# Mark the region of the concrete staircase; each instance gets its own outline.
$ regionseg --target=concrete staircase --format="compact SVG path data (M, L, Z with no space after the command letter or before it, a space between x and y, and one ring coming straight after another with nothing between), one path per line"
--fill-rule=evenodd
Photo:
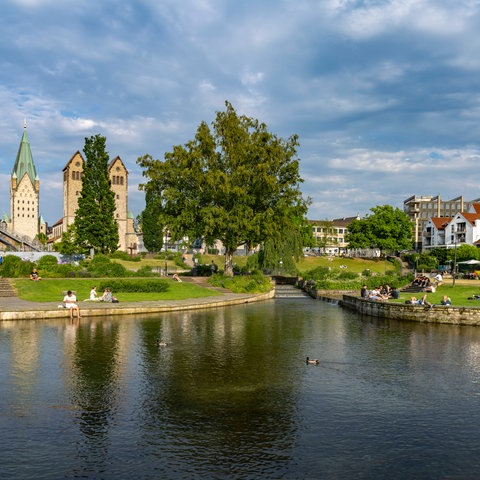
M419 286L410 284L400 289L401 292L406 293L417 293L422 292L424 287Z
M295 285L283 284L278 284L278 282L275 286L275 294L274 298L287 298L291 299L296 298L306 298L304 297L312 298L308 294L301 289L294 286Z
M0 278L0 297L15 297L17 296L15 291L11 285L8 279L2 278Z

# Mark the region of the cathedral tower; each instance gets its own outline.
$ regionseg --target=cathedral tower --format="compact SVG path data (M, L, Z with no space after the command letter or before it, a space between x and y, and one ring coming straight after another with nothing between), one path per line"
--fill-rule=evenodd
M11 229L16 233L20 235L24 235L33 241L39 232L39 181L36 170L34 165L26 130L26 124L25 122L23 134L17 155L14 167L11 175L10 190Z

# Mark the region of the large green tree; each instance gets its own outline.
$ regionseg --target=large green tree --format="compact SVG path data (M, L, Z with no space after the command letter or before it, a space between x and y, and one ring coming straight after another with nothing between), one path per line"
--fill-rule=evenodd
M246 116L239 116L230 103L226 102L226 110L217 113L211 129L205 121L199 125L194 139L183 145L173 146L173 151L165 153L163 161L153 159L149 154L137 160L148 180L141 188L156 192L161 198L161 223L167 226L175 241L185 236L191 238L203 238L208 245L220 239L225 249L225 275L233 274L233 254L239 245L255 246L270 238L277 242L283 242L281 233L289 230L306 214L308 202L303 199L299 186L302 180L299 174L299 162L297 155L298 137L294 135L285 140L268 131L266 125Z
M146 206L140 216L141 231L142 231L144 246L150 252L159 252L163 246L164 230L164 226L161 222L161 199L157 192L149 189L146 193L145 198Z
M405 213L398 208L393 208L391 205L375 206L369 210L373 213L360 220L353 220L348 227L348 232L344 239L349 243L349 248L370 248L375 247L384 251L388 251L408 249L412 249L413 228L413 224Z
M85 138L85 145L83 150L85 155L85 163L83 169L82 186L74 223L75 227L75 241L81 251L89 251L92 247L96 252L105 253L111 253L117 250L119 240L118 225L115 219L115 196L111 188L111 183L108 172L109 156L106 150L106 138L97 134L89 138Z

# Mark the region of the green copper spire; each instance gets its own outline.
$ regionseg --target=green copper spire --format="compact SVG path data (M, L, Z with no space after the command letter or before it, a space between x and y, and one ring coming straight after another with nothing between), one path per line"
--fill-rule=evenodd
M34 165L29 142L26 131L26 123L25 121L23 134L12 173L12 177L17 178L18 181L21 181L26 172L34 186L37 179L38 181L37 173Z

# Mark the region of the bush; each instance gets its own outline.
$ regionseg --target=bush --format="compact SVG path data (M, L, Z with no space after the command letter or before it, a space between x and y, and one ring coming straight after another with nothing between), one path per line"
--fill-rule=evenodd
M90 263L87 268L88 272L94 277L125 277L132 276L132 273L127 270L124 266L118 263L111 262L111 261L108 257L99 254L95 256Z
M151 266L146 265L137 270L135 276L140 277L147 277L157 275L153 273L152 268Z
M109 256L111 257L110 258L123 260L125 261L138 262L142 261L140 256L134 256L130 255L126 252L118 250Z
M262 293L270 291L272 289L272 285L270 279L259 272L250 275L231 277L225 277L219 274L214 274L208 282L214 286L228 289L235 293Z
M53 255L45 255L40 258L37 263L37 268L43 270L47 270L53 266L57 266L58 262L58 258Z
M169 291L169 283L164 280L126 280L120 279L118 280L103 280L100 282L98 287L99 291L103 291L105 288L109 288L113 292L121 292L125 293L128 292L141 293L159 293Z
M4 277L14 278L21 277L29 277L30 273L34 267L33 263L29 261L24 261L20 258L14 255L4 255L2 264L0 267L0 275Z
M337 278L341 280L355 280L359 278L359 276L357 273L353 272L345 271L343 271L338 274Z

